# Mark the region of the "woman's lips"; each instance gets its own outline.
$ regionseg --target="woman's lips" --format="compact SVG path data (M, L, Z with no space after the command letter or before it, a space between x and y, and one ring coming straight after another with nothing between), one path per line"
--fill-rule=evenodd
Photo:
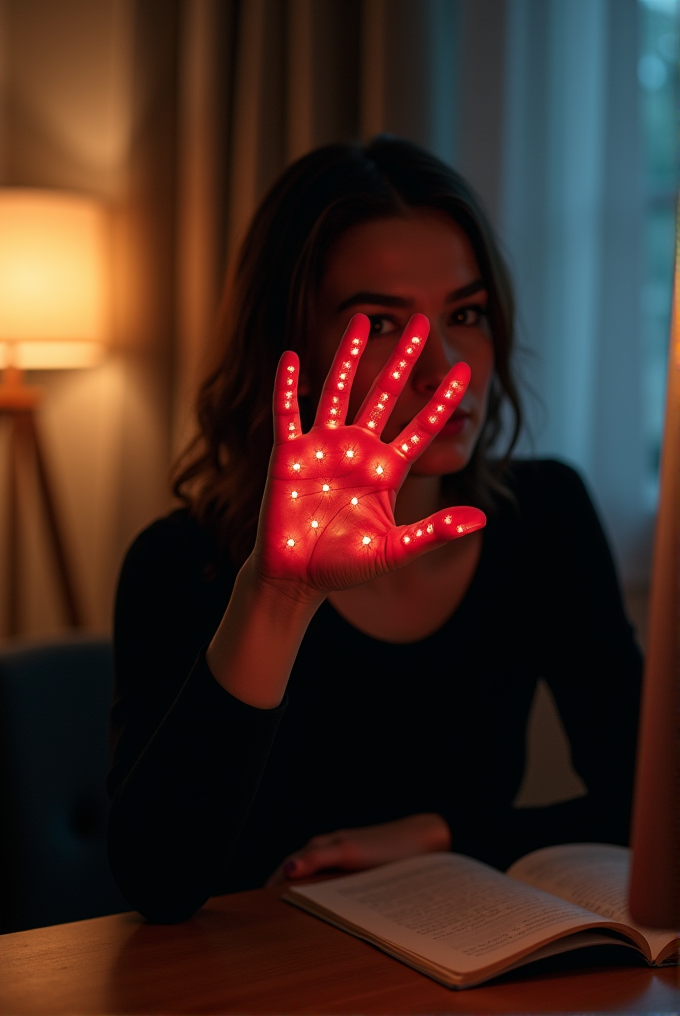
M443 426L439 432L438 437L449 437L461 433L470 414L464 411L457 409L447 423Z

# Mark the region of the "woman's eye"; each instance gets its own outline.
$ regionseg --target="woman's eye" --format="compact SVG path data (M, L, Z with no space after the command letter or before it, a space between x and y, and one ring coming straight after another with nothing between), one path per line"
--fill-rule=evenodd
M461 307L452 313L451 320L454 325L460 325L468 327L474 327L479 326L481 322L486 315L486 308L478 305L470 305L465 307Z
M377 315L369 315L371 326L369 335L372 337L381 337L393 333L397 327L394 321L388 317Z

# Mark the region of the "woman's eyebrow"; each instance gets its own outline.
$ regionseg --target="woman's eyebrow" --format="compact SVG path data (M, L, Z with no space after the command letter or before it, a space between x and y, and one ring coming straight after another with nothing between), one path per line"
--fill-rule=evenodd
M458 301L481 291L486 292L487 287L481 279L477 279L456 290L452 291L446 298L446 302L450 303Z
M365 304L381 306L404 308L408 308L412 306L414 302L412 299L391 295L365 291L359 291L346 299L337 307L337 313L351 306Z

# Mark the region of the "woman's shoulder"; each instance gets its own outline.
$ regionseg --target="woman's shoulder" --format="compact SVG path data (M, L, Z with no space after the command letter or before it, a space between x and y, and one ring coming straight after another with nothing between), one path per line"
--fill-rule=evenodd
M158 580L171 571L174 578L181 574L186 578L189 574L199 575L203 578L220 573L231 573L232 569L219 561L220 556L215 538L187 508L178 508L152 522L138 534L131 544L124 559L123 574L153 574Z
M592 502L584 481L576 469L558 459L516 459L509 464L503 477L504 486L509 490L521 515L532 514L550 509L550 514L568 512L580 506L593 510Z

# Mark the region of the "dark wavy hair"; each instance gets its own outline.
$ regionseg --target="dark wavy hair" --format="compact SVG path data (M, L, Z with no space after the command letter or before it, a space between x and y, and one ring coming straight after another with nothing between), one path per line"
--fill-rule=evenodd
M313 151L287 168L266 195L254 217L227 282L218 321L215 363L198 391L197 406L198 432L173 467L173 492L216 538L220 555L239 567L252 550L273 440L272 391L277 362L284 349L296 349L304 366L308 345L314 341L311 321L329 250L345 231L360 223L404 214L405 210L423 208L443 211L464 230L472 245L489 296L488 318L496 356L485 425L467 467L444 481L452 496L493 513L500 498L510 496L500 480L521 427L521 406L510 363L514 339L514 299L509 275L492 229L472 189L457 172L415 144L392 136L378 136L367 144L331 144ZM494 447L503 430L503 406L508 406L510 423L506 447L500 455ZM311 419L311 407L301 406L303 421Z

